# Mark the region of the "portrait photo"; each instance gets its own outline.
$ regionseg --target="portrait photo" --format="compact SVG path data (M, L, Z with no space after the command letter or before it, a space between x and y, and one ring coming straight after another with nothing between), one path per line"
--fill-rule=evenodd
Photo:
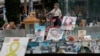
M76 23L76 21L77 17L65 16L64 16L62 21L62 25L61 29L66 30L74 30Z
M44 41L45 32L45 28L47 27L36 24L35 27L35 37L36 37L38 42Z
M57 28L51 28L48 33L47 38L47 40L60 41L58 40L62 39L63 33L63 31Z

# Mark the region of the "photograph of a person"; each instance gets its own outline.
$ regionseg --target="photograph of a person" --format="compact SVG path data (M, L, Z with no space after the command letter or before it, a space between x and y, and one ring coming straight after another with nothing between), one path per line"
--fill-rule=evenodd
M49 43L50 42L40 42L39 45L41 47L42 53L49 53L50 52Z
M73 30L75 27L77 17L65 16L64 15L62 23L62 27L61 28L65 30Z
M35 38L36 36L37 40L35 40L39 42L44 41L45 31L45 26L35 25Z
M78 33L78 40L80 41L84 39L84 36L86 36L86 30L79 30Z
M74 43L72 42L66 42L66 50L65 48L66 53L71 54L76 54L76 52L74 50Z
M94 46L93 47L93 52L96 53L100 53L100 46L96 45Z
M62 39L63 33L63 31L59 29L55 28L51 28L48 33L47 38L47 40L60 41L58 40Z
M39 46L39 43L37 42L29 42L27 48L26 53L29 54L33 54L35 52L33 52L35 48Z
M74 42L74 52L78 53L78 52L80 49L82 45L82 43L78 42Z

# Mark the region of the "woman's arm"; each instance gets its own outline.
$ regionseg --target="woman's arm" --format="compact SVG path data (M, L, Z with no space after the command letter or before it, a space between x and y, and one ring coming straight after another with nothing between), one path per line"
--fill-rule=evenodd
M62 13L60 9L59 10L59 18L63 17L62 16Z
M46 14L46 16L54 12L54 9L51 10L51 11Z

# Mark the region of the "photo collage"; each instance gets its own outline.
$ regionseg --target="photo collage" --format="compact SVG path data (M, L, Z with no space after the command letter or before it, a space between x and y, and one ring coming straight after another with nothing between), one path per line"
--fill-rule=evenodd
M48 53L46 54L51 53L56 53L71 54L86 53L100 53L100 44L99 40L98 42L96 41L92 41L92 38L91 37L93 36L87 35L87 31L85 30L78 30L77 32L77 36L72 34L72 33L67 34L69 33L67 32L73 31L76 26L75 27L76 21L77 18L75 17L67 16L66 15L63 19L61 28L50 28L47 34L46 30L46 26L42 25L35 23L37 24L32 25L33 28L34 26L34 34L36 38L36 39L28 37L4 37L6 38L2 37L0 39L0 54L4 55L5 56L24 56L26 54L41 54ZM33 33L33 30L32 31Z

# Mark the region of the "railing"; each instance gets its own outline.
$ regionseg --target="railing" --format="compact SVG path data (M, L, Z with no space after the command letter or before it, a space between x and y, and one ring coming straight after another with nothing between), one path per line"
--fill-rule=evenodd
M25 30L23 29L17 29L13 30L9 29L8 30L6 29L4 30L0 30L0 37L25 37Z

